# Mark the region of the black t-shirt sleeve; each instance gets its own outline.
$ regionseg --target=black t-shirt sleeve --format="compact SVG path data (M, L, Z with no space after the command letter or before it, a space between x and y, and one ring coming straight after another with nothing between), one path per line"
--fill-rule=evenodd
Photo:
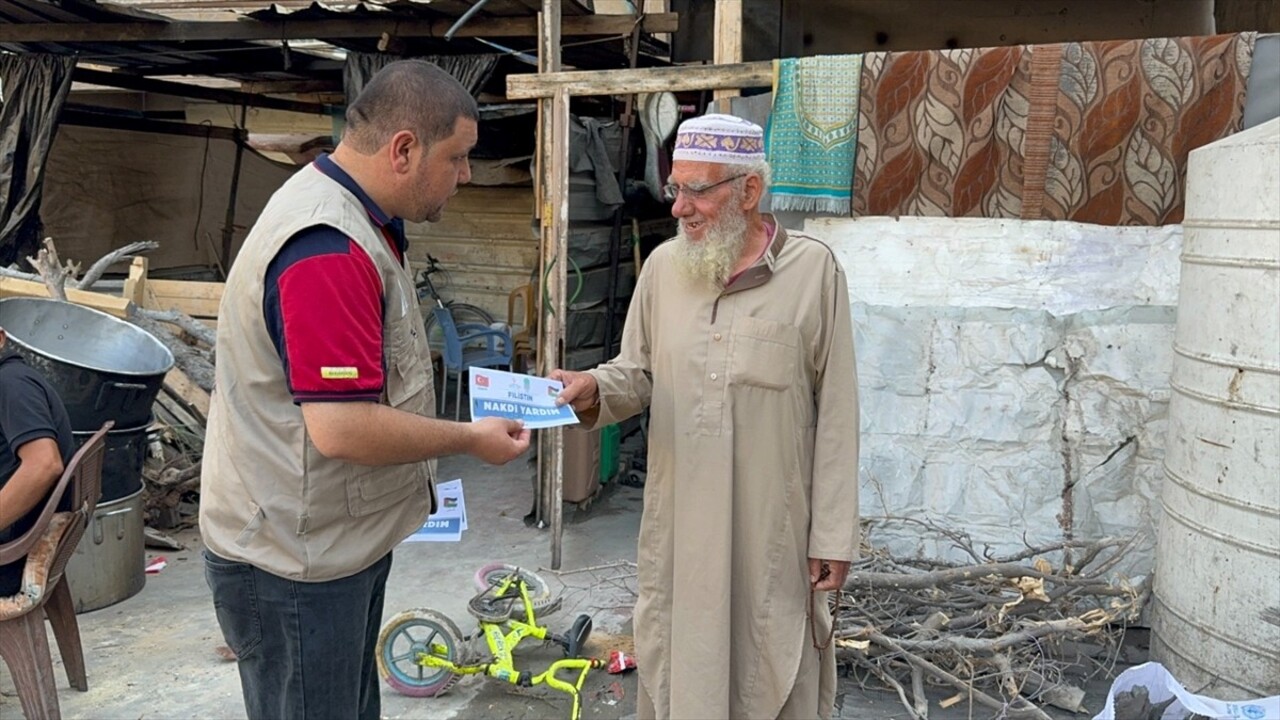
M33 440L44 438L57 439L57 428L51 412L46 391L34 378L22 373L6 373L0 376L0 428L15 457L21 446Z
M47 438L59 441L59 424L50 406L50 397L46 388L25 366L15 362L0 363L0 485L4 485L21 464L18 453L22 446L38 439ZM45 502L44 499L25 516L8 528L0 528L0 542L19 536L33 525ZM60 503L60 510L70 510L70 498L65 494ZM60 443L59 450L65 455L64 449Z

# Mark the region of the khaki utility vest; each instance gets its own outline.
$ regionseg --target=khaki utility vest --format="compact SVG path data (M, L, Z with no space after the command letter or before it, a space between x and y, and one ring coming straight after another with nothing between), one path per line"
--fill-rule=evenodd
M284 367L265 326L263 301L266 269L286 241L300 230L320 224L335 227L355 240L376 264L383 287L383 356L385 380L381 403L423 416L434 416L434 385L427 343L411 274L394 255L358 198L313 165L301 169L272 196L234 262L221 300L217 333L216 386L212 395L204 448L199 525L207 548L223 558L249 563L276 575L300 581L323 581L350 576L372 565L422 524L435 505L435 462L372 467L326 458L315 448L288 388Z

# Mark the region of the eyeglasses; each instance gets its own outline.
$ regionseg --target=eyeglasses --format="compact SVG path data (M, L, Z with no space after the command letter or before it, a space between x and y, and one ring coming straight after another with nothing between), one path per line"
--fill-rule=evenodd
M670 182L662 187L663 198L668 202L675 202L679 194L683 194L688 200L700 200L709 192L717 187L744 177L749 173L744 173L729 177L715 183L699 187L682 186Z

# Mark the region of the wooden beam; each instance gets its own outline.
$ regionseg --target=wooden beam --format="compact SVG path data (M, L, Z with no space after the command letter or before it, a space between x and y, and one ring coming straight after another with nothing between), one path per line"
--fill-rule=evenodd
M122 295L125 299L140 307L146 305L146 287L149 262L145 256L138 256L132 260L128 276L124 284Z
M742 0L717 0L715 7L714 64L719 65L738 64L742 62ZM739 88L719 88L714 91L714 99L718 101L740 95Z
M669 91L673 92L727 88L771 87L773 83L772 62L765 61L730 65L692 65L672 67L616 70L578 71L540 74L514 74L507 77L507 99L520 100L552 97L558 89L564 89L570 96L598 95L615 95Z
M418 20L369 17L308 20L209 22L188 21L164 22L90 23L0 23L0 43L135 43L169 41L175 42L353 38L377 38L385 33L391 37L442 37L455 20ZM537 37L537 20L531 16L476 18L459 29L454 37ZM631 16L585 15L564 18L561 34L565 36L597 36L628 34L635 20ZM678 28L678 13L644 15L643 28L648 33L675 32Z
M127 299L95 292L66 288L67 301L102 311L122 319L128 318L130 303ZM48 288L41 282L29 281L0 275L0 297L29 297L46 298L50 297Z
M278 67L281 54L281 48L263 45L261 49L220 55L217 59L169 64L134 65L129 68L128 73L146 77L165 76L214 76L225 77L239 75L253 75L262 72L264 67ZM338 74L342 72L344 62L301 52L290 51L290 73L299 76L313 76L319 74Z
M164 379L163 386L166 393L179 401L187 412L196 415L199 424L203 425L208 417L210 400L209 394L201 388L183 371L176 366L167 373Z
M160 310L177 310L198 319L203 318L217 318L225 284L220 282L209 282L174 280L161 280L149 279L147 283L147 289L154 298L148 306Z
M124 73L105 72L76 67L72 72L73 81L91 84L180 97L208 100L231 105L243 105L317 115L332 115L338 110L330 106L271 97L232 90L204 87L190 84L152 79Z
M236 141L245 140L246 133L237 129L214 126L150 120L105 113L92 112L81 109L64 107L59 117L59 122L68 125L164 134L180 135Z
M254 94L317 94L342 93L343 87L341 78L336 78L332 80L290 80L268 81L248 81L241 83L240 88L242 92Z

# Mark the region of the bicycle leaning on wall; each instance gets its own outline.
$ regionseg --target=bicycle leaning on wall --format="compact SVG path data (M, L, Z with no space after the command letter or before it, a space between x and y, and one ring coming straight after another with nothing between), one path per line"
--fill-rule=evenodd
M455 325L477 324L489 327L495 322L494 317L484 309L472 304L451 300L447 301L442 298L437 287L448 287L449 279L448 272L439 266L438 259L428 253L426 267L420 271L415 285L419 302L424 302L429 298L439 307L448 309L453 318ZM429 344L433 348L442 347L442 340L435 316L428 307L425 315L424 324ZM436 276L434 282L431 276Z

